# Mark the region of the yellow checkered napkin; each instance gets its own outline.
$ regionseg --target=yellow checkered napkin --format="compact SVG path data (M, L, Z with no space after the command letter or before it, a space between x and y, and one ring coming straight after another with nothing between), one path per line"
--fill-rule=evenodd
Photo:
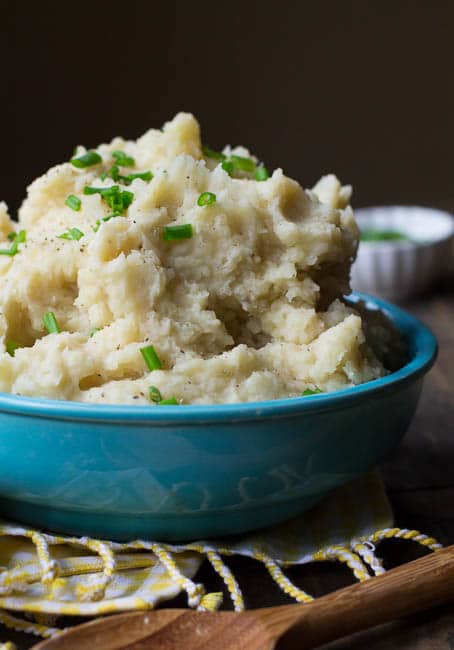
M123 544L92 539L51 535L8 523L0 523L0 622L9 627L43 636L58 634L62 628L55 627L55 620L61 615L93 616L124 611L149 609L185 590L188 597L188 606L202 610L215 610L222 604L222 594L206 594L203 586L193 580L203 560L207 559L226 584L235 609L240 612L245 606L239 583L221 557L237 554L251 557L263 563L282 590L298 601L312 601L311 596L291 583L284 572L286 566L316 561L336 560L346 563L360 582L384 571L381 562L375 554L375 544L384 538L401 537L414 540L434 550L441 547L436 541L416 531L392 528L392 515L380 478L374 473L333 492L311 511L280 525L229 540L205 541L181 545L170 545L141 540ZM22 612L22 619L11 612Z

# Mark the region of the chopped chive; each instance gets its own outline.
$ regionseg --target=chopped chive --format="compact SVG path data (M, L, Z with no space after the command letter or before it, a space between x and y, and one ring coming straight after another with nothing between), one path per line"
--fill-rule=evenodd
M121 192L118 185L115 185L110 188L107 188L101 191L101 195L115 215L123 213L130 205L134 197L133 193L125 190Z
M11 254L14 255L18 252L18 247L20 243L24 243L26 240L26 231L24 230L20 230L16 235L14 239L10 248Z
M256 168L256 164L252 159L236 155L231 155L230 160L233 164L236 169L247 172L254 172Z
M131 167L135 165L135 161L133 157L127 155L124 151L116 151L112 152L112 156L115 160L116 164L120 166Z
M363 230L360 235L360 240L366 242L389 241L404 241L409 239L406 235L400 232L391 230L385 230L381 231L375 230Z
M309 389L308 388L303 391L302 396L309 396L322 393L322 392L319 388L313 389L315 390Z
M204 192L198 197L197 204L200 206L205 206L210 205L216 202L216 195L210 192Z
M0 249L0 255L5 255L12 256L16 255L19 251L19 244L26 241L26 230L22 230L17 233L14 233L14 237L11 238L12 233L9 233L8 238L12 243L9 249Z
M163 239L166 241L173 241L185 239L192 238L193 234L193 229L191 224L181 224L183 225L167 226L163 227Z
M161 405L179 405L179 404L175 397L169 397L171 398L164 399L159 401L158 404Z
M125 184L129 185L134 179L139 179L143 180L147 182L152 180L153 178L153 173L150 171L146 171L144 172L132 173L125 176L120 176L121 181Z
M101 331L101 328L97 327L95 327L90 330L89 335L90 338L94 336L97 332Z
M120 182L126 185L130 185L134 179L138 178L147 182L151 181L153 177L153 173L150 171L132 173L125 175L121 175L119 171L119 167L115 165L108 170L102 174L99 179L104 180L108 177L112 178L116 182Z
M100 194L108 188L106 188L101 187L85 186L83 192L86 195L92 195L98 193Z
M140 349L140 351L147 366L150 371L156 370L161 368L162 364L153 346L149 345Z
M81 207L81 201L77 196L73 195L69 195L66 199L65 201L65 205L66 205L75 211L79 211Z
M162 396L158 388L154 386L150 386L149 389L149 394L150 400L156 403L158 403L162 401Z
M121 198L123 210L125 210L129 207L132 202L134 198L134 193L126 190L121 191Z
M206 146L203 146L202 149L204 156L210 158L221 161L225 161L227 157L222 152L218 152Z
M98 231L100 226L102 223L103 222L107 222L111 220L113 218L115 218L122 215L112 214L97 220L96 221L96 225L97 226L93 227L93 231L96 232Z
M0 255L10 256L14 256L18 251L12 247L8 249L0 249Z
M222 169L230 176L234 175L233 174L234 169L234 165L232 161L228 160L225 160L221 165Z
M106 200L106 202L113 202L114 199L119 195L120 189L118 185L114 185L112 186L107 188L103 188L100 193L101 193L102 198Z
M16 247L17 249L18 244L23 243L26 241L26 231L24 230L20 230L17 234L12 243L12 247Z
M9 355L13 357L14 357L16 349L23 347L23 346L15 341L11 340L7 341L6 342L6 350Z
M132 202L135 194L126 190L120 190L119 185L114 185L108 188L105 188L89 186L85 186L84 190L84 194L90 195L99 193L103 199L113 211L113 216L117 216L122 215Z
M267 169L264 165L261 165L256 168L255 173L255 179L258 181L264 181L268 179L269 177L269 173Z
M69 229L69 230L58 236L58 238L60 238L68 240L74 240L79 241L83 236L84 238L84 233L77 228L75 227Z
M7 237L10 241L14 241L15 238L17 234L14 230L7 235Z
M70 162L77 168L85 168L93 166L98 164L102 162L102 158L96 151L90 151L78 157L73 157Z
M117 214L111 214L101 219L97 219L95 227L91 227L95 233L99 230L99 228L102 223L103 222L107 222L114 218L122 216L123 215Z
M119 168L117 165L113 165L111 168L101 174L100 177L101 180L104 180L108 177L112 178L116 183L118 181L120 177Z
M58 333L61 331L56 318L53 312L49 311L43 317L42 321L49 334L54 333Z

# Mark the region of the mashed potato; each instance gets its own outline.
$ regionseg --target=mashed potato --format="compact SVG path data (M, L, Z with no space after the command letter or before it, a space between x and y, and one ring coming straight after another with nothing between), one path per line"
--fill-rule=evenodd
M306 391L329 391L375 379L386 372L365 342L361 317L339 300L349 287L349 270L357 248L358 232L349 203L350 187L342 187L334 176L323 177L312 190L304 190L278 168L270 177L245 148L226 148L222 155L202 148L199 125L192 115L180 113L161 130L150 130L135 142L118 138L97 148L97 155L78 146L74 162L60 164L32 183L19 213L19 223L11 222L5 204L0 204L0 342L0 390L17 394L96 403L151 404L170 397L183 404L242 402L297 396Z

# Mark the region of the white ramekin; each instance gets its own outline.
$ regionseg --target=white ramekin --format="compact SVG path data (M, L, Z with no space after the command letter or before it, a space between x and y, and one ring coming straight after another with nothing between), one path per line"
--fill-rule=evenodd
M454 248L454 218L449 213L430 208L414 206L384 206L359 209L354 212L360 230L395 230L407 236L411 241L360 242L357 258L352 268L351 283L353 289L377 295L395 301L401 301L421 293L429 288L432 283L454 267L452 263Z

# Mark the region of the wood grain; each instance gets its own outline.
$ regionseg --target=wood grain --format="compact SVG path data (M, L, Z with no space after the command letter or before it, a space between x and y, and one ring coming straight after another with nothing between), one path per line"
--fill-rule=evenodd
M297 647L298 641L301 648L314 648L324 643L370 627L449 601L454 600L454 546L450 546L442 551L394 569L379 577L325 596L313 602L302 614L300 624L293 626L279 647L283 650L290 650Z
M319 650L436 650L452 650L454 646L454 615L451 603L445 607L427 610L426 612L374 628L321 646ZM295 646L294 650L299 646Z

